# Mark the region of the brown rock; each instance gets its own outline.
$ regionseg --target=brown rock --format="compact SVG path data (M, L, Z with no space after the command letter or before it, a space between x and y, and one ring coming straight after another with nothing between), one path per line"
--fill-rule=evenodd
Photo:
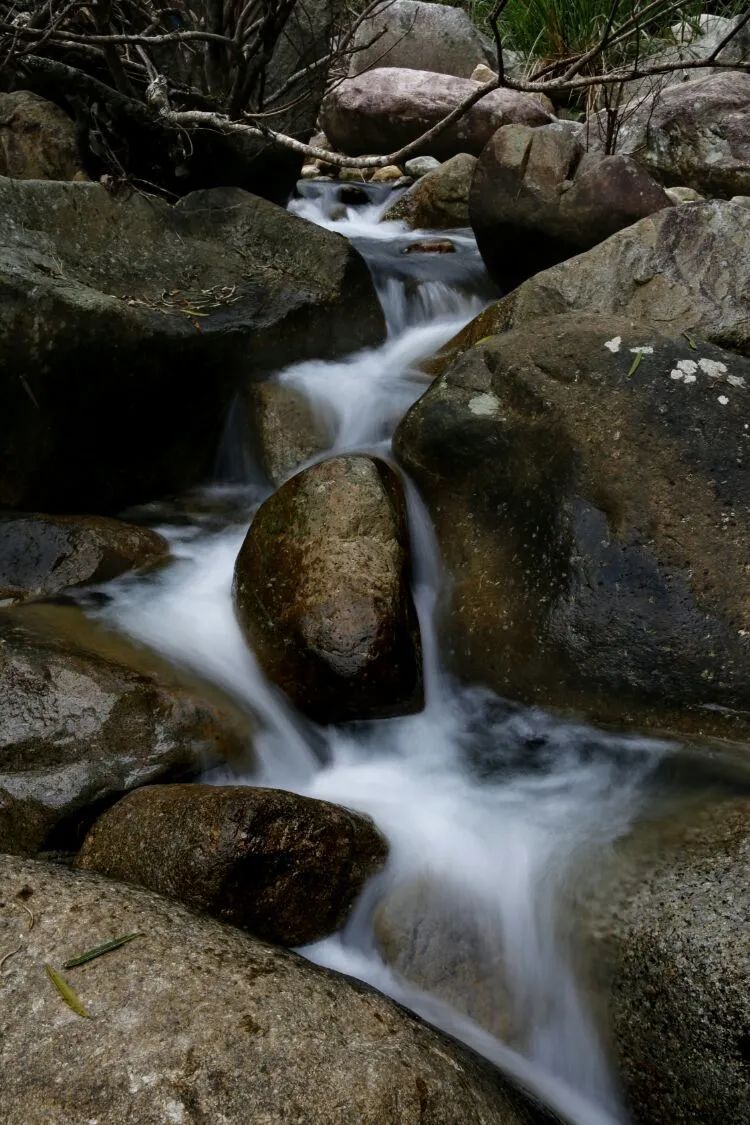
M422 706L421 655L418 627L408 584L408 541L404 502L397 475L384 462L363 456L343 456L321 462L291 478L258 509L235 566L235 601L239 617L264 671L302 711L321 722L384 717L416 711Z
M74 122L58 106L26 90L0 94L0 175L18 179L47 180L73 180L81 176L81 159L76 139Z
M423 240L409 244L403 251L405 254L424 253L435 253L439 254L454 253L456 249L455 244L451 241L447 239L441 240Z
M363 73L340 84L324 100L321 112L326 133L337 149L350 155L390 153L415 140L449 113L459 101L481 86L468 79L402 68L380 68ZM420 149L419 155L429 155L445 160L459 153L479 154L494 132L503 125L515 122L535 126L547 124L553 117L533 96L501 88L487 94L456 123Z
M23 937L22 950L4 965L0 1029L0 1117L6 1125L126 1125L197 1125L208 1122L226 1125L426 1125L551 1125L559 1119L513 1085L495 1068L365 985L318 967L285 950L266 945L233 928L195 915L171 900L86 873L0 855L0 948L12 951L28 922L21 901L34 910L35 926ZM58 966L96 944L135 930L142 937L66 975L94 1018L87 1021L70 1010L44 975L43 962Z
M239 730L223 711L162 675L139 670L21 624L25 612L5 615L0 626L0 851L29 854L48 847L77 848L83 833L98 812L134 787L152 782L194 776L209 765L246 755L248 732Z
M326 428L304 396L294 389L276 381L265 381L251 384L246 389L244 398L253 437L253 444L265 473L274 484L278 485L307 460L325 451L331 445Z
M56 594L68 587L107 581L133 569L153 565L167 558L170 546L162 536L150 530L116 520L92 516L55 516L36 514L0 515L0 601L19 601Z
M469 226L469 195L472 179L477 162L476 158L467 153L460 153L436 169L427 173L383 215L383 221L404 220L411 229L451 229Z
M582 140L566 126L557 123L538 129L512 124L497 131L482 152L472 182L469 206L471 221L483 259L493 279L507 287L591 247L642 218L672 204L662 187L630 157L586 155Z
M102 815L90 830L75 863L76 867L149 888L270 941L289 946L308 944L328 935L341 927L366 880L384 864L388 846L368 818L335 805L279 790L238 786L164 785L137 789Z

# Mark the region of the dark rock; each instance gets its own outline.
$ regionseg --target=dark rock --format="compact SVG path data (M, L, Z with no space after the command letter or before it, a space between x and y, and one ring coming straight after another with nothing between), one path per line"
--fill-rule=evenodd
M538 129L512 124L497 131L484 149L475 169L470 196L470 217L480 252L492 277L507 288L536 273L596 245L623 228L672 204L662 187L630 157L585 155L583 142L566 127L554 124Z
M22 601L30 598L50 596L72 586L104 582L133 569L153 565L166 559L169 553L168 542L156 532L117 520L93 516L55 516L36 514L0 515L0 601Z
M352 55L351 74L355 75L377 67L404 68L468 78L479 63L494 65L495 60L468 13L460 8L436 3L424 3L417 0L392 0L362 23L352 45L356 52Z
M69 180L86 177L82 171L81 160L76 140L74 121L57 106L25 89L11 93L0 93L0 175L20 179Z
M580 713L593 720L651 729L746 739L750 731L750 590L746 559L750 497L746 424L750 362L701 341L695 345L658 336L650 328L617 318L580 315L542 319L479 344L456 361L407 414L396 433L396 451L426 497L452 581L451 599L443 625L449 663L462 676L488 685L504 697Z
M198 917L171 900L85 873L3 856L0 860L2 949L15 949L27 915L17 904L24 901L33 911L36 925L24 937L22 950L5 964L0 1019L0 1116L7 1125L47 1125L51 1122L156 1125L168 1122L283 1125L345 1125L448 1125L481 1121L485 1125L550 1125L558 1119L508 1082L497 1069L361 983L332 973L211 919ZM95 1019L76 1017L46 979L41 963L57 965L98 943L137 930L141 937L67 975Z
M210 474L229 403L247 380L304 358L340 355L383 339L382 313L365 263L341 236L327 232L262 200L233 189L194 193L175 207L139 194L114 197L98 184L0 180L0 205L5 221L0 257L0 383L2 394L0 506L29 509L108 512L201 483Z
M614 857L583 905L588 960L596 965L605 993L622 1083L635 1122L689 1125L699 1122L744 1125L750 1116L750 1085L748 1081L748 1030L750 1026L750 992L748 988L750 895L747 874L750 857L750 801L736 798L688 808L679 816L644 825L618 847Z
M738 205L716 200L667 208L623 230L591 250L527 280L512 293L484 311L423 366L433 374L440 374L450 362L479 340L551 315L567 313L624 317L684 344L686 337L706 340L750 356L750 307L746 297L750 283L750 212Z
M253 447L257 452L261 466L270 481L278 485L307 460L325 451L331 443L325 426L315 413L311 405L299 391L276 381L265 381L249 385L245 391L244 400L253 440Z
M451 229L469 226L469 192L477 161L475 157L467 153L460 153L436 169L426 174L409 190L389 208L383 217L384 221L404 220L411 229Z
M196 775L207 766L244 753L245 741L223 712L168 679L133 668L21 624L21 615L0 618L0 826L0 851L31 854L47 846L78 847L79 834L101 809L140 784Z
M319 463L288 480L258 511L235 563L235 601L240 621L264 671L304 713L321 722L380 718L417 711L422 705L421 654L418 626L408 583L408 537L404 502L398 477L386 463L364 456L342 456Z
M627 113L618 137L618 151L623 154L632 154L666 186L684 185L706 194L728 198L738 194L750 194L750 73L724 70L665 88L656 98L646 98L634 111ZM601 144L601 129L591 128L591 145Z
M383 866L388 846L369 819L335 805L279 790L239 786L165 785L137 789L104 813L89 831L75 865L120 881L145 886L270 941L289 946L308 944L328 935L341 927L366 880Z
M480 87L468 79L402 68L379 68L346 80L326 96L321 109L321 120L326 134L338 150L350 155L390 153L415 140L449 113L459 101ZM535 96L500 88L480 100L454 125L445 130L431 142L426 142L417 155L431 155L443 161L459 153L479 154L493 133L503 125L515 122L536 126L547 124L553 115Z

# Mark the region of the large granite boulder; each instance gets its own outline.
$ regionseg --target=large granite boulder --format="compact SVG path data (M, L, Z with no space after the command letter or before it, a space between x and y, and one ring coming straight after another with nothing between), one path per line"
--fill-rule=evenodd
M45 848L77 849L86 828L100 811L131 789L148 783L195 776L206 767L245 755L245 736L230 716L194 691L158 673L144 671L98 653L63 636L56 638L37 626L24 625L23 611L13 616L6 612L0 625L0 851L31 854Z
M32 509L106 512L190 486L210 476L221 430L231 399L248 379L304 358L340 355L383 339L382 313L365 263L345 239L236 189L194 193L173 207L138 193L114 196L97 184L0 180L0 210L5 221L0 242L0 380L4 404L0 428L3 462L0 472L0 506Z
M242 398L247 426L247 440L248 452L255 455L268 479L276 485L280 484L305 462L329 448L331 443L329 434L323 422L316 414L313 407L301 392L276 380L249 383L245 388Z
M54 516L28 513L8 514L0 515L0 602L16 602L53 595L69 587L107 581L133 569L151 566L167 558L170 546L161 535L149 529L105 517L85 516Z
M590 250L530 278L502 300L488 307L424 365L434 374L442 372L450 361L483 338L552 315L567 313L625 317L681 342L700 338L750 356L750 304L746 298L750 284L750 212L739 204L716 200L667 208L625 229Z
M692 802L678 817L670 816L642 826L617 847L613 861L600 868L596 887L581 886L588 964L597 966L596 976L605 998L624 1091L635 1121L648 1125L692 1125L696 1123L742 1125L750 1118L750 1085L748 1075L750 1012L750 892L747 876L750 853L750 802L745 798L711 800L698 809Z
M461 101L481 85L468 79L402 68L377 68L342 82L327 95L321 108L321 124L331 143L339 150L350 155L388 154L415 140L446 116ZM500 88L487 94L453 125L422 146L419 153L445 160L459 153L479 154L494 132L504 124L519 123L535 126L547 124L553 115L535 96Z
M0 860L0 925L3 951L22 947L4 966L0 1035L0 1115L6 1125L97 1124L196 1125L201 1122L327 1125L443 1125L481 1121L485 1125L551 1125L559 1119L510 1084L495 1068L364 985L314 966L291 953L262 943L212 919L198 917L171 900L85 873L3 856ZM93 1018L83 1019L68 1008L43 971L45 962L56 967L102 941L137 930L140 936L121 948L64 974ZM36 923L28 933L28 915L20 904L32 911Z
M404 498L397 475L385 462L364 456L343 456L323 461L291 478L259 508L236 561L234 589L238 617L265 673L304 713L321 722L382 718L418 710L422 704L421 650L418 625L409 587L409 552Z
M171 784L142 787L116 803L97 820L86 837L74 866L157 891L270 941L289 946L302 945L326 937L342 925L367 879L381 868L387 855L387 844L368 818L332 804L275 789L191 784Z
M403 220L412 229L451 229L469 226L469 195L477 158L467 153L460 153L425 175L396 201L383 215L383 221Z
M471 186L470 215L479 250L492 277L505 287L511 287L540 271L592 247L618 231L673 203L653 177L630 157L586 154L582 138L558 122L538 129L512 124L497 131L486 145L478 161Z
M436 3L425 3L418 0L391 0L380 7L360 25L352 45L354 52L349 73L355 75L376 67L403 68L470 78L478 64L495 65L493 54L467 12L460 8Z
M82 171L80 154L78 148L73 120L56 105L27 90L21 90L11 93L0 93L0 175L19 179L72 180L78 177L86 178Z
M623 155L632 154L658 179L667 186L685 185L708 195L730 198L735 195L750 193L750 73L722 70L686 82L668 86L654 98L646 97L635 109L627 112L618 136L618 152ZM594 122L590 130L592 148L601 144L604 130Z
M582 313L537 320L477 345L455 362L406 415L396 434L395 449L427 501L452 583L442 628L448 662L463 678L486 684L505 697L580 714L592 720L653 730L746 739L750 733L750 588L745 551L750 525L750 478L746 466L750 361L707 344L658 336L649 325Z

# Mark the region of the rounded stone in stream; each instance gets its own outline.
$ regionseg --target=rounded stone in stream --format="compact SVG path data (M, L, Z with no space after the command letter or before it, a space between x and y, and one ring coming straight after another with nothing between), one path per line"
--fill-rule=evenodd
M233 928L196 915L169 899L83 872L0 856L0 949L14 950L29 922L21 902L34 912L35 923L3 970L3 1002L0 1006L0 1119L7 1125L175 1125L475 1125L553 1125L558 1119L510 1083L495 1067L363 984L318 967L285 950L271 947ZM93 1018L84 1020L69 1009L44 975L43 962L58 966L93 946L134 930L141 936L119 949L65 974Z
M260 507L243 544L235 566L234 593L238 617L265 673L303 712L321 723L382 718L419 711L423 703L420 632L409 588L408 534L404 499L397 474L383 461L365 456L344 456L326 460L294 476Z
M101 816L88 833L75 866L157 891L273 942L291 947L319 940L340 928L367 879L383 866L388 846L369 818L333 804L274 789L183 784L144 787L128 795Z
M164 560L169 555L169 544L156 532L117 520L95 516L61 516L34 514L0 515L0 601L18 601L53 595L68 587L106 581L132 569L148 566Z
M25 609L13 615L6 610L0 624L0 852L33 853L44 848L77 848L84 830L102 808L135 787L149 782L194 776L203 769L245 753L245 735L224 712L167 677L145 671L86 649L67 638L53 637L22 624Z

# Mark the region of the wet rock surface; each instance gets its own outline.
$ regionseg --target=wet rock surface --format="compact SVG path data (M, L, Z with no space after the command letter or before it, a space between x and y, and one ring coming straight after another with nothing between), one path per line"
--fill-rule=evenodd
M408 536L404 501L397 475L384 462L363 456L346 456L323 461L289 479L257 512L236 562L234 596L239 619L264 671L304 713L321 722L384 717L416 711L422 706L421 651L418 626L409 588Z
M167 541L156 532L117 520L90 516L57 516L29 513L0 515L0 601L18 601L53 595L69 587L106 581L133 569L150 566L165 560L170 552Z
M84 830L100 810L131 789L150 782L196 775L205 767L242 754L245 744L236 728L220 710L167 679L132 668L21 623L21 614L0 618L0 838L0 849L6 852L31 854L46 847L77 848Z
M7 1125L47 1125L51 1121L116 1125L132 1120L148 1125L180 1120L186 1125L222 1120L229 1125L263 1121L273 1125L303 1122L307 1125L443 1125L480 1120L488 1125L551 1125L557 1119L507 1082L494 1068L366 986L311 965L291 953L264 944L232 928L193 914L171 900L92 875L0 856L0 921L4 950L29 923L19 901L32 908L36 925L22 939L22 950L6 964L0 1027L0 1063L5 1077L0 1094L0 1114ZM43 963L56 965L113 936L139 931L142 936L112 953L65 974L94 1018L82 1019L67 1007L44 974Z
M395 449L427 500L453 585L442 631L448 663L466 679L488 684L504 697L574 711L591 719L646 728L747 738L750 605L745 546L750 528L750 479L745 467L749 361L706 344L657 337L650 328L619 319L578 315L541 319L477 345L457 360L408 413L396 432Z
M328 95L322 105L321 120L325 133L338 150L351 155L374 153L390 153L415 140L449 113L460 100L480 87L469 79L402 68L378 68L346 80ZM430 155L444 161L460 153L479 154L494 132L503 125L516 122L536 126L547 124L553 116L534 96L502 89L491 92L474 105L459 121L425 144L417 155Z
M98 819L89 832L74 866L162 893L267 940L288 946L303 945L326 936L341 927L367 879L383 867L388 845L368 818L335 805L275 789L228 786L174 784L141 788L121 800Z
M12 93L0 93L0 176L29 180L73 180L77 178L87 178L83 172L81 158L78 148L73 120L56 105L27 90L20 90Z
M747 922L750 912L747 872L750 859L750 802L745 798L715 800L671 818L642 826L620 846L604 877L582 905L590 951L606 998L624 1089L635 1120L654 1125L667 1121L687 1125L700 1121L742 1125L750 1114L750 1086L748 1079L750 933Z
M471 187L470 220L485 264L494 279L508 288L536 273L602 242L614 233L672 204L661 185L633 159L624 155L601 156L586 154L583 140L559 123L535 129L513 124L496 131L478 160Z
M482 339L543 317L570 312L583 315L623 316L690 347L690 341L704 340L750 356L750 307L746 296L750 282L750 212L735 203L716 200L670 207L644 219L583 254L532 277L500 301L486 309L424 365L433 374L440 374L451 360Z
M329 445L329 437L325 426L302 394L293 388L275 381L265 381L250 385L245 389L244 401L248 419L252 449L257 453L263 471L274 484L279 485L307 460L325 451Z
M194 193L174 207L140 194L113 196L96 184L0 180L0 207L6 219L0 252L0 378L5 404L0 430L5 456L0 478L0 506L47 510L112 512L130 504L186 488L210 477L228 406L245 381L299 359L343 354L383 339L383 318L366 265L346 241L236 188Z
M425 175L386 211L383 217L383 221L404 220L411 229L449 229L469 226L469 192L477 161L475 157L467 153L460 153Z

